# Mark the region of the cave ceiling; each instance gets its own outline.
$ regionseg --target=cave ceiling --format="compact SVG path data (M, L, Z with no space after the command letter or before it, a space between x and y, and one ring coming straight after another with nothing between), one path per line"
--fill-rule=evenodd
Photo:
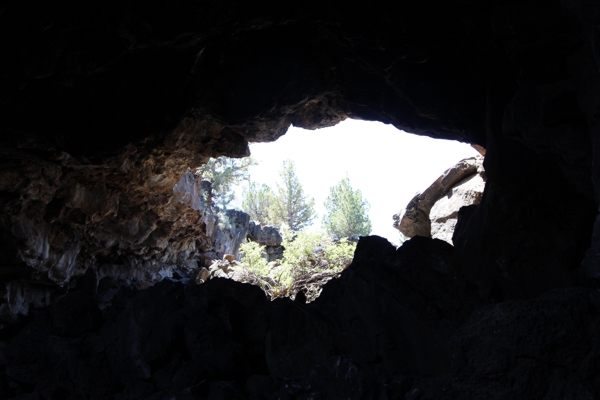
M106 154L147 137L165 137L185 118L214 121L229 126L235 133L251 141L272 140L285 132L290 123L311 129L331 125L346 117L383 121L410 132L485 144L485 109L490 90L516 90L517 71L507 58L501 36L493 28L492 6L471 2L389 2L340 6L334 2L249 3L243 7L226 2L219 4L191 1L157 3L155 7L139 7L129 3L91 2L74 7L24 2L4 7L2 28L2 124L4 144L21 147L38 143L59 148L74 154Z

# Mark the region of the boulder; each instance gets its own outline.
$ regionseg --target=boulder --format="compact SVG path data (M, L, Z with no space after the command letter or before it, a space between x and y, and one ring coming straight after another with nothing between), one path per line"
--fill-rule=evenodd
M483 167L483 156L480 155L462 160L446 171L434 182L427 189L413 197L406 207L393 216L394 222L393 226L405 236L409 238L416 236L431 237L440 239L452 243L452 237L458 216L458 212L461 207L479 203L485 186L485 173Z
M281 245L283 240L280 232L278 228L269 225L263 226L252 220L249 225L248 239L265 246L266 257L269 262L283 258L283 248Z
M278 228L271 226L263 226L253 221L251 221L249 225L248 239L252 240L262 245L269 246L280 246L282 242L282 237Z
M210 275L209 271L207 268L203 267L198 274L196 279L196 283L200 284L205 282L209 279Z
M430 213L431 229L431 237L443 240L452 244L452 236L454 232L458 217L458 212L462 206L476 205L480 203L485 186L485 174L480 164L477 173L463 179L450 188L446 194L437 201L431 209Z

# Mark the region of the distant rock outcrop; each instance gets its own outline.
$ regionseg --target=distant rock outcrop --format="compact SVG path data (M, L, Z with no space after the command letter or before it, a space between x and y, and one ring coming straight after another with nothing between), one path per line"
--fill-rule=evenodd
M212 206L212 186L210 181L201 181L199 176L188 170L175 186L173 190L180 203L185 204L197 211L202 211L203 218L201 222L206 225L207 234L213 244L212 250L204 254L205 259L220 259L225 255L231 255L239 260L239 246L248 239L265 246L270 261L282 257L282 237L277 228L270 226L262 226L250 220L250 215L240 210L229 209L224 211L219 211Z
M220 258L226 254L234 255L236 260L240 258L239 249L240 245L246 241L246 239L256 242L265 247L268 261L273 261L281 258L283 254L282 237L278 228L271 226L262 226L254 221L250 221L250 215L242 211L231 209L219 214L221 223L219 227L216 231L215 240L215 245L217 250L215 258Z
M248 239L249 239L265 246L265 250L267 254L267 260L270 262L283 257L282 237L278 228L271 226L262 226L253 221L251 221L249 225Z
M485 173L483 169L483 155L462 160L453 167L447 170L430 186L424 191L416 195L405 208L393 216L394 222L393 226L407 237L422 236L440 239L452 244L452 237L458 216L458 212L461 207L479 203L485 186Z

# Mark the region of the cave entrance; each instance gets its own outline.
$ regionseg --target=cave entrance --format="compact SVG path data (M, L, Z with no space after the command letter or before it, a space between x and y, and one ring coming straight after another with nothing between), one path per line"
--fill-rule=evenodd
M236 198L230 205L238 210L231 215L243 215L247 225L247 236L240 238L231 260L218 261L210 267L213 273L223 266L233 279L261 286L271 298L302 295L308 301L316 300L325 282L337 277L352 262L359 235L378 235L399 246L405 238L394 226L394 214L405 207L407 216L413 204L427 203L440 194L439 185L441 175L453 176L452 172L444 173L462 160L476 157L480 153L468 144L409 134L384 123L353 120L346 120L335 126L312 131L291 127L285 135L272 143L254 143L249 146L255 163L243 168L249 181L241 180L235 191ZM454 225L448 226L447 217L442 226L451 239ZM433 232L433 222L427 226L427 234L416 233L425 236ZM243 165L247 160L223 160ZM309 217L297 217L310 208ZM465 175L457 174L456 182L462 181Z
M392 126L377 122L348 119L334 126L313 131L291 127L286 134L273 143L250 143L251 156L259 163L249 169L251 180L275 187L284 159L294 160L296 171L306 195L315 199L315 210L319 216L308 229L320 228L322 218L326 212L324 204L331 188L347 176L354 189L360 189L363 196L370 204L369 216L372 223L371 234L381 236L396 244L401 240L399 231L393 227L392 216L407 205L416 194L425 190L446 170L452 167L459 161L480 154L468 144L455 141L436 139L407 133ZM241 207L242 191L240 187L235 205Z

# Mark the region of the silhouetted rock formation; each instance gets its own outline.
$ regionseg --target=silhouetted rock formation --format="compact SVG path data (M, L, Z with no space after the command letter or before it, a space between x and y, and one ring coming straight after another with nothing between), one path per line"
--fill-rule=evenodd
M163 2L158 5L89 1L72 6L24 1L4 5L0 17L0 295L0 311L6 319L0 331L0 398L145 398L321 397L422 398L555 399L600 397L599 332L597 287L600 274L600 119L600 3L579 1L383 1L341 5L337 2ZM219 155L248 156L248 141L273 141L293 125L312 129L333 125L346 118L378 120L416 134L468 142L485 147L486 188L479 204L461 208L451 244L416 236L397 250L377 237L360 241L354 262L339 279L329 282L316 302L267 301L260 289L219 278L197 286L185 277L238 237L235 230L220 242L213 234L219 222L191 199L203 184L188 171ZM381 176L382 186L392 178Z
M453 167L447 170L432 184L425 190L414 197L405 208L393 216L394 222L393 226L408 238L416 236L431 237L446 241L451 244L459 209L464 206L475 205L479 204L485 185L485 173L483 169L483 157L478 156L462 160Z
M283 249L282 245L283 239L278 228L271 226L262 226L252 221L249 224L248 239L258 243L261 245L265 246L265 251L267 255L267 261L274 261L283 257Z

